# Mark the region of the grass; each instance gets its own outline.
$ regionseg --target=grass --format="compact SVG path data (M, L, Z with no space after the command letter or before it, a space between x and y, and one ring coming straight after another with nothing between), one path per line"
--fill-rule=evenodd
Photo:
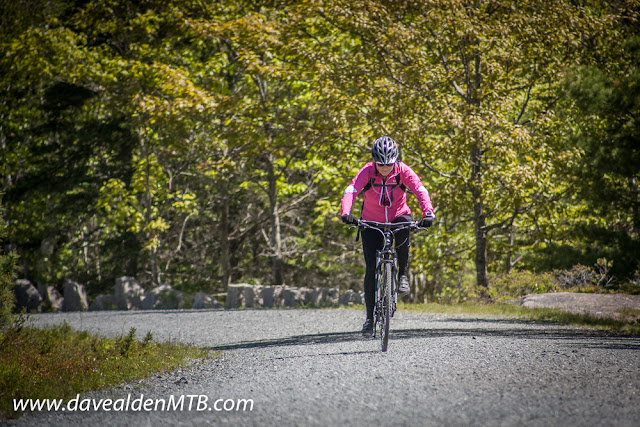
M399 303L399 309L408 311L429 313L470 315L486 317L497 317L519 319L542 322L546 321L566 325L603 329L620 332L631 335L640 335L640 310L620 310L618 318L598 317L585 314L577 314L550 308L528 308L512 304L490 303L483 304L477 303L443 304L411 304Z
M0 419L20 416L13 409L13 400L22 398L41 399L69 399L83 392L111 387L126 382L143 378L155 373L173 370L186 364L189 359L209 357L209 350L173 343L156 343L149 332L142 341L136 340L136 331L133 327L127 335L112 339L101 338L85 332L76 332L66 323L61 326L44 330L15 326L4 331L0 338Z

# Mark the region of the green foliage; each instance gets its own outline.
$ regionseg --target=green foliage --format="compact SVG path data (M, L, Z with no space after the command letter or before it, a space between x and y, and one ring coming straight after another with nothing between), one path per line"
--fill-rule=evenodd
M101 338L89 334L85 331L75 333L67 323L49 330L41 330L29 328L7 335L0 348L0 416L19 416L13 410L13 399L68 399L82 392L114 386L125 382L143 378L153 373L173 370L185 364L189 358L197 358L208 357L209 351L177 344L154 342L150 331L141 343L135 339L136 331L133 327L126 336L118 337L114 340Z
M115 346L117 351L121 356L125 357L129 357L130 350L136 341L136 328L132 327L127 335L123 337L116 338L115 342Z
M15 268L15 254L4 255L0 255L0 330L13 322L13 308L15 304L15 298L11 289L15 281L15 276L13 272Z
M57 1L14 2L2 13L0 47L1 184L8 228L7 245L21 255L17 273L36 282L61 286L67 276L84 283L92 296L111 288L116 276L135 276L146 288L165 282L183 291L222 292L231 280L349 288L361 287L362 260L352 235L336 217L342 192L351 176L368 160L371 140L388 133L401 142L404 160L421 176L437 207L437 228L415 239L412 251L414 275L420 278L414 300L463 300L475 294L474 283L518 266L539 270L568 269L577 263L594 266L598 258L612 260L611 273L629 279L638 266L637 194L632 183L637 179L637 39L632 37L637 11L626 3L551 1L472 2L460 0L437 2L338 1L242 2L92 0L84 2ZM561 266L555 248L572 248Z
M584 266L580 264L575 265L569 270L556 272L556 282L561 289L585 292L605 292L618 289L618 278L612 274L611 268L614 263L603 258L597 260L596 264L592 267Z
M620 292L632 294L636 295L640 295L640 269L638 269L628 281L621 281L618 288Z
M554 214L554 203L566 190L566 184L559 178L568 165L577 164L579 151L561 143L562 127L556 117L551 101L558 86L558 77L568 65L580 58L580 40L584 32L599 32L609 25L609 16L600 15L597 8L583 11L569 2L557 1L542 4L538 2L475 3L463 1L391 3L367 0L353 1L323 2L320 13L349 34L355 42L339 52L330 44L321 46L333 62L352 66L330 68L330 76L340 102L346 102L375 133L390 133L404 144L407 161L422 175L428 175L426 182L431 190L443 224L454 234L473 233L474 242L463 251L473 253L479 284L486 286L487 271L494 260L517 247L527 247Z
M455 304L460 303L467 300L464 289L457 287L444 286L439 292L435 294L436 300L438 303L447 304Z
M4 253L3 249L6 235L6 225L1 216L0 218L0 305L0 333L9 325L13 322L13 311L15 303L15 298L11 288L15 282L15 266L17 258L15 252ZM2 204L0 204L0 214L2 211Z
M626 34L633 29L622 26L622 37L610 41L605 57L578 68L567 80L565 91L566 99L570 104L565 107L571 115L569 134L571 141L583 151L582 162L569 170L577 196L584 204L580 218L572 225L574 237L571 243L578 251L599 251L593 257L606 257L613 261L613 269L618 277L624 280L629 279L640 265L640 194L638 187L640 180L640 146L638 142L640 130L640 39L636 32L631 35Z
M559 286L555 282L555 278L553 274L549 273L537 273L526 271L513 271L507 274L500 275L492 280L489 289L489 295L494 302L504 302L522 297L531 294L551 292L559 290Z
M15 277L14 272L16 259L15 254L11 253L12 254L4 254L0 255L0 330L13 322L13 310L15 303L15 298L11 288L15 282Z

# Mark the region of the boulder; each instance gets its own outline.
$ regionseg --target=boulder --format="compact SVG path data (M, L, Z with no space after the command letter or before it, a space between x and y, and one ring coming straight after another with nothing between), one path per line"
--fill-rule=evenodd
M311 298L311 294L312 290L308 288L285 288L282 293L284 306L287 307L298 307L310 304Z
M56 288L52 286L44 286L42 294L43 300L43 306L45 310L55 312L62 311L63 307L63 296L58 292Z
M210 295L203 292L197 292L194 298L193 309L220 309L224 308L221 302L216 299Z
M117 309L117 305L115 303L115 297L112 295L99 294L95 299L89 307L89 311L98 311L113 310Z
M71 280L67 280L64 286L64 297L62 311L88 311L88 306L87 295L84 286Z
M284 304L283 295L284 286L266 286L262 288L261 294L263 303L263 307L272 308L283 307Z
M29 312L38 310L42 299L36 287L28 280L18 279L12 289L16 299L15 310L19 313L24 307Z
M137 280L132 277L124 276L116 279L115 290L115 305L120 310L124 310L137 309L141 308L144 297L144 289L139 284Z
M511 302L529 308L553 308L578 314L588 314L595 317L604 317L619 318L624 310L635 311L640 310L640 295L614 294L577 293L567 292L558 292L556 293L530 294Z
M352 290L348 290L339 298L338 303L341 305L347 305L364 304L364 297L363 293L359 293Z
M259 285L255 286L248 284L229 284L227 291L226 308L230 309L239 308L249 308L262 307L263 305L262 290L263 287Z
M364 304L364 294L353 291L348 291L341 297L337 288L324 288L312 289L304 287L270 286L256 286L248 284L230 284L227 290L226 309L266 307L264 308L298 307L305 306L320 307L335 306L339 304L343 305Z
M311 291L309 295L310 300L310 304L315 307L322 307L333 306L338 305L339 295L339 290L336 288L319 288Z
M146 295L141 306L144 310L160 309L158 310L167 309L176 309L183 308L183 296L182 292L173 289L170 285L164 284L153 289Z

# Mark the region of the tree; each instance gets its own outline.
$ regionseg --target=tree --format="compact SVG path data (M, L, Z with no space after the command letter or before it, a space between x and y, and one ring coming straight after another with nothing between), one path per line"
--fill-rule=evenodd
M213 283L219 276L225 286L233 276L259 275L264 254L272 260L273 282L283 282L283 268L288 258L298 256L304 221L297 217L313 209L315 176L324 167L308 149L319 140L313 127L314 93L295 57L295 43L288 44L282 9L230 2L219 8L203 2L128 2L117 0L98 0L80 4L60 2L52 26L37 18L6 40L5 64L14 71L5 75L10 131L5 129L5 140L12 143L2 164L9 201L12 239L21 252L27 253L24 273L41 281L59 281L69 275L82 279L95 292L110 285L118 274L136 275L147 286L169 280L173 283ZM19 68L10 59L18 54L24 59ZM24 111L14 108L25 100L31 103ZM41 264L47 272L27 270ZM19 6L14 12L28 16ZM20 101L21 91L29 93ZM42 106L41 98L51 100Z
M626 2L553 2L415 1L209 1L37 0L9 4L1 18L0 172L10 244L20 255L22 274L37 282L60 283L69 275L86 283L93 295L110 287L119 274L135 275L146 287L161 283L221 291L234 280L354 285L356 276L339 268L346 262L358 267L352 236L335 215L343 188L363 160L368 160L371 142L380 134L390 134L402 144L404 160L421 174L435 201L440 224L415 248L432 266L415 265L424 279L417 297L435 293L453 280L487 285L489 274L517 266L525 252L557 242L561 208L573 219L584 200L562 198L572 190L564 172L585 155L598 171L582 180L593 184L602 178L619 200L631 200L633 165L624 171L626 181L605 167L610 160L587 140L575 147L566 141L563 126L569 123L591 135L609 138L618 151L635 140L624 108L611 109L626 100L614 95L597 109L559 109L561 80L587 52L601 71L597 58L614 58L618 50L608 29L637 16ZM613 61L616 80L586 70L581 81L599 82L605 93L634 90L622 68L634 63L629 50ZM617 231L637 230L634 202L618 205L625 215ZM581 113L596 118L583 124L574 118Z
M268 230L258 227L267 244L266 253L272 261L272 283L283 284L286 259L298 251L293 235L299 234L296 213L300 213L313 200L315 175L322 166L310 153L321 137L314 128L317 104L317 90L306 79L308 73L298 60L300 46L289 30L294 21L286 9L258 4L249 7L243 5L234 10L228 10L225 16L205 34L216 36L227 61L223 90L227 94L219 114L221 135L230 148L229 152L242 159L230 158L231 163L242 164L244 175L244 187L265 203L265 211L258 216L266 219ZM282 222L286 214L290 221ZM210 25L211 16L205 23ZM283 226L289 228L285 233Z
M621 33L606 46L607 61L592 62L579 69L568 79L567 88L568 99L576 110L571 116L575 119L570 138L583 152L581 166L572 170L575 181L577 203L581 200L586 202L579 232L589 243L590 252L595 252L587 262L595 263L596 259L604 256L614 261L614 270L620 277L630 277L640 266L640 116L640 51L640 39L635 35L619 38L624 35L625 27L621 27ZM637 24L625 29L630 32L637 28Z
M507 244L531 244L538 215L542 215L565 190L561 183L562 169L576 159L576 151L561 144L554 112L557 78L581 51L580 45L588 36L604 28L610 21L589 7L576 6L563 0L548 2L496 2L473 1L383 2L366 0L357 2L318 2L320 13L328 22L352 36L349 47L341 51L325 46L327 61L343 96L354 101L353 106L377 134L392 134L404 144L408 160L418 162L421 171L431 171L436 205L443 225L451 232L469 222L473 225L476 283L484 288L489 284L490 242L492 237L499 249L501 236L519 233L526 239L521 243L508 239Z
M32 13L19 8L37 5L13 5L12 10L20 19L3 27L7 36L2 42L3 96L2 110L3 122L1 134L3 153L2 172L9 227L9 241L14 248L19 248L25 275L39 282L59 279L71 270L86 271L81 257L77 259L79 265L56 264L67 250L83 252L89 247L76 240L82 233L88 238L90 233L77 226L95 213L91 203L97 196L102 180L113 173L117 176L127 175L127 167L121 168L120 154L126 150L126 141L116 123L100 119L84 106L95 96L94 91L84 86L77 67L90 67L94 60L77 46L82 43L77 36L67 29L59 26L58 17L66 14L70 6L68 2L47 2ZM63 75L70 75L70 79L59 79ZM99 145L95 143L99 139L103 142Z
M111 284L114 275L137 275L147 269L152 283L158 283L161 275L158 250L169 228L167 218L176 199L183 200L185 195L171 186L169 171L175 164L178 168L182 160L170 161L200 132L203 114L208 110L210 99L192 82L198 73L180 61L179 49L173 54L166 50L167 45L182 46L181 11L170 3L137 5L115 1L96 1L77 7L63 8L49 26L41 22L20 32L3 45L9 70L5 81L10 101L28 106L21 109L7 104L10 119L4 133L11 154L3 164L5 169L11 233L16 244L23 247L50 247L43 261L56 271L53 275L34 274L38 280L58 280L67 275L78 277L83 262L93 279L105 276ZM30 265L37 265L44 255L35 253ZM25 230L34 232L29 241L15 241L26 237ZM183 205L177 215L190 216ZM37 240L46 238L53 243L41 244ZM11 60L20 55L19 66ZM105 258L111 261L107 272Z

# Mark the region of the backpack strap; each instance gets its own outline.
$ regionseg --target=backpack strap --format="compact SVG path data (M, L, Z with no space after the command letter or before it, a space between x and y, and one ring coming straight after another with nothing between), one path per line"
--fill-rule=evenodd
M393 191L396 187L400 187L401 190L405 192L405 193L410 191L409 190L404 184L401 180L400 174L396 175L396 177L398 184L391 187L391 191ZM374 186L374 179L376 178L371 177L369 181L363 188L361 191L362 194Z
M373 187L374 179L374 177L371 177L369 181L363 188L360 193L361 194L363 195L363 199L361 208L361 212L364 208L364 193ZM358 233L356 239L357 242L359 239L360 233L360 229L358 229Z
M361 193L363 193L367 191L371 188L372 188L374 182L374 178L372 176L369 181L363 188L361 191Z

